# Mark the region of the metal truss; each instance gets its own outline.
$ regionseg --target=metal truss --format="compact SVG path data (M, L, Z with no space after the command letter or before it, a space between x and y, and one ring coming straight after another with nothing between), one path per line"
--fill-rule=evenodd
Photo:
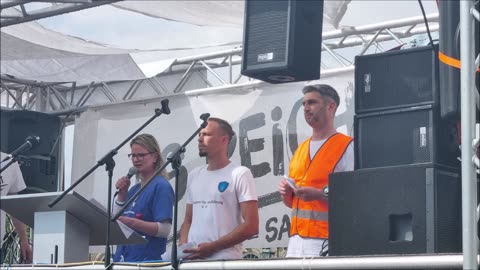
M67 83L51 83L22 80L5 74L1 75L0 93L2 106L6 106L10 108L33 110L56 113L60 114L80 110L89 106L121 103L133 100L139 101L177 93L186 92L197 94L214 90L224 90L259 83L259 81L246 78L240 74L242 48L237 48L229 50L190 57L178 58L167 71L151 78L125 82L92 82L86 86L77 87L75 82ZM383 46L389 42L388 46L405 44L406 39L413 36L426 33L423 16L409 18L364 26L345 28L323 33L322 48L322 73L342 69L354 69L354 56L375 52L384 52ZM438 14L431 14L427 17L431 32L438 32ZM206 87L201 89L187 89L186 85L194 78L205 83ZM174 85L166 86L165 77L174 75L176 79ZM151 91L152 96L139 95L147 88Z
M50 1L42 0L34 0L30 1L26 0L1 0L0 5L0 27L4 27L17 24L58 15L89 8L117 2L120 0L54 0ZM11 7L16 7L21 10L21 14L13 16L2 14L3 9L9 8ZM32 3L41 3L48 4L48 6L36 9L30 9Z

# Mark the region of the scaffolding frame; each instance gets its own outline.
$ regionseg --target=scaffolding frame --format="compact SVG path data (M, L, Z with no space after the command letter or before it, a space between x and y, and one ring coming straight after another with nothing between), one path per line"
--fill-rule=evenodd
M12 25L18 24L35 20L59 15L72 12L117 2L121 0L54 0L50 1L46 0L35 1L27 0L2 0L0 3L0 12L4 9L15 7L21 11L21 14L13 16L0 13L0 28ZM27 5L34 3L40 3L49 4L49 6L35 9L29 9Z
M117 82L94 82L79 87L75 82L39 82L4 74L0 74L0 92L3 106L12 109L26 109L59 114L82 110L90 106L111 105L131 101L148 100L159 97L183 92L188 95L195 95L215 91L225 91L262 84L261 81L248 79L240 74L242 48L227 50L189 57L177 58L167 71L154 77L126 82L128 84L121 95L112 89ZM322 36L322 59L331 59L331 65L322 64L322 74L331 74L339 71L350 70L354 68L354 57L372 52L385 51L382 46L385 42L395 41L399 45L405 44L403 40L417 35L426 33L423 16L408 18L379 23L324 32ZM199 77L208 87L185 92L185 85L195 76ZM155 92L153 96L139 98L135 95L142 84L148 85ZM426 15L432 32L438 31L438 13ZM164 77L173 74L181 75L173 87L167 88L162 81ZM359 48L358 52L349 56L339 51L343 48ZM108 102L98 103L92 97L98 93L107 98Z

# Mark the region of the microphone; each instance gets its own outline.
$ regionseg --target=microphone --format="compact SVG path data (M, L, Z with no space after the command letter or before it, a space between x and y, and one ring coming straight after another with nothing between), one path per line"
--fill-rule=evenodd
M205 128L208 124L207 122L209 117L210 117L210 114L208 113L203 113L202 115L201 113L200 119L204 121L203 122L200 126L201 128Z
M128 172L126 176L129 179L134 175L137 173L137 169L135 167L131 167ZM116 197L120 191L118 188L114 194L114 197Z
M25 152L31 149L40 143L40 137L38 136L28 136L23 144L8 155L2 162L10 159L15 157L21 153Z
M165 99L161 101L161 105L162 105L161 111L165 114L168 114L166 115L170 114L170 110L168 106L169 102L169 100L167 99Z
M200 119L204 120L202 121L207 121L210 116L210 113L203 113L202 115L201 113Z

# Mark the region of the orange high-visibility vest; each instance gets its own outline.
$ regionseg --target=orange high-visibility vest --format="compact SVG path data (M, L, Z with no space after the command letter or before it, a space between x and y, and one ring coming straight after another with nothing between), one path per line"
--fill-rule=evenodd
M323 189L328 183L328 176L332 172L343 155L352 139L351 137L337 133L327 139L317 152L312 160L310 160L310 138L303 142L297 149L290 163L290 171L289 176L295 180L296 186L301 187L311 187L319 189ZM328 202L325 200L304 201L294 196L292 204L292 209L290 233L291 236L298 234L302 237L309 238L317 238L328 239Z

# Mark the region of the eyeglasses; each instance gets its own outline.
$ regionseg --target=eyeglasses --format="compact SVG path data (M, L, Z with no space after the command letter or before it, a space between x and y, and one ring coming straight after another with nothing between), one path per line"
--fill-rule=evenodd
M154 152L150 152L146 153L142 153L132 154L134 153L128 154L128 158L132 160L136 158L136 159L141 160L143 160L146 155L156 153Z

